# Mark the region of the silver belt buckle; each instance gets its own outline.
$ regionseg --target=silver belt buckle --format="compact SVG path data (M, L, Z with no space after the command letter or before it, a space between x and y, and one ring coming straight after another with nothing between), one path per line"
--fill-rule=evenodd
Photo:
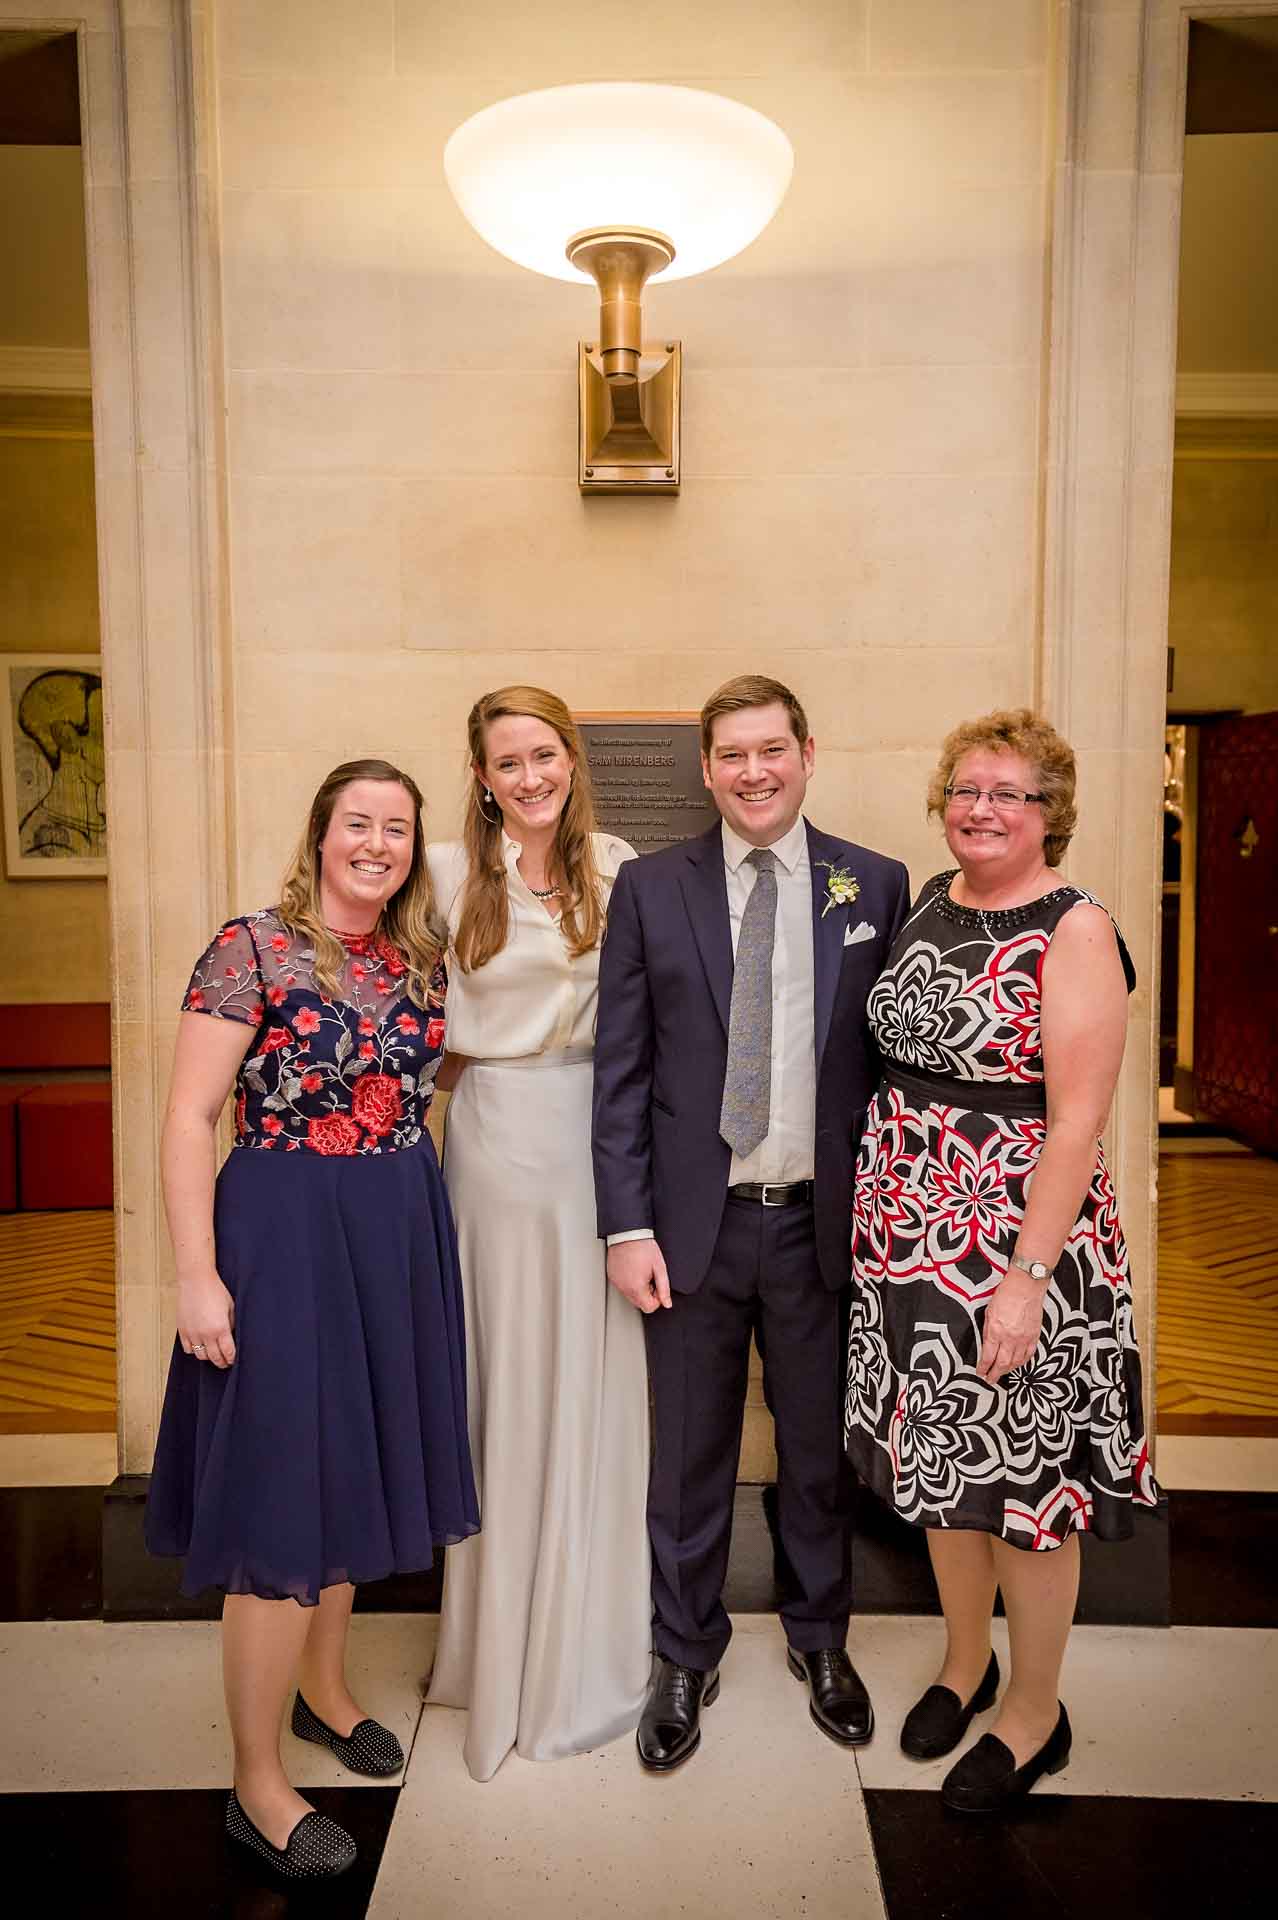
M780 1207L786 1204L783 1198L773 1199L768 1198L771 1192L781 1193L787 1183L762 1183L762 1197L761 1204L765 1207Z

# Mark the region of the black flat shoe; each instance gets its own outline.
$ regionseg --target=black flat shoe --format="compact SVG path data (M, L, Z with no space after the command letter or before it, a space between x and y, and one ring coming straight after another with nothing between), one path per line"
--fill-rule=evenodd
M401 1770L406 1762L400 1742L390 1731L368 1717L356 1724L349 1736L340 1736L313 1713L299 1692L295 1700L291 1720L292 1733L301 1739L328 1746L344 1767L351 1771L375 1778L387 1777Z
M669 1771L695 1753L701 1738L699 1719L701 1708L712 1704L720 1691L719 1669L703 1672L661 1657L637 1731L637 1749L642 1764L651 1771Z
M1042 1748L1018 1769L1011 1751L997 1736L986 1734L952 1767L941 1787L942 1801L953 1810L968 1812L999 1812L1011 1801L1027 1794L1041 1776L1059 1772L1068 1764L1073 1736L1066 1711L1062 1703L1056 1727Z
M957 1746L975 1715L991 1707L997 1695L1000 1676L996 1656L992 1651L985 1675L965 1707L952 1689L939 1685L930 1686L910 1710L902 1726L899 1745L906 1754L920 1760L942 1757Z
M811 1719L828 1737L842 1745L861 1745L870 1741L874 1726L874 1715L868 1692L843 1648L828 1648L801 1654L787 1646L787 1663L792 1674L809 1687Z
M302 1817L291 1831L285 1848L281 1850L272 1845L250 1820L232 1790L227 1804L226 1827L228 1838L247 1848L266 1861L284 1877L300 1880L317 1880L334 1878L346 1871L356 1859L357 1849L351 1836L336 1822L314 1810Z

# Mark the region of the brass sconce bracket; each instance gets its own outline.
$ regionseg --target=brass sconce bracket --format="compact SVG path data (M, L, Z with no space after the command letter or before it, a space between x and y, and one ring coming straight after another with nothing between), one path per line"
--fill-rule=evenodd
M579 343L579 485L582 493L678 493L680 480L680 398L681 344L677 341L661 347L646 345L638 358L638 378L623 384L606 378L601 354L593 343Z
M643 347L641 300L646 279L670 266L676 254L672 241L651 229L597 228L578 233L567 243L566 254L574 266L594 277L600 293L600 331L598 343L582 343L579 349L579 486L583 492L677 492L679 485L680 349L676 342L661 350Z

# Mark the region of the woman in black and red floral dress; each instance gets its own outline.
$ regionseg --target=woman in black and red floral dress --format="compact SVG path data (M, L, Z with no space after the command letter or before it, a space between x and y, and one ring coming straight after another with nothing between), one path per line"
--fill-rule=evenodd
M995 1591L1003 1591L1013 1667L995 1728L952 1768L941 1789L950 1806L992 1811L1067 1761L1072 1734L1056 1690L1077 1594L1080 1532L1111 1540L1131 1535L1133 1504L1157 1502L1143 1436L1140 1366L1133 1333L1128 1258L1100 1140L1123 1055L1131 959L1107 912L1086 892L1052 877L1075 825L1073 752L1048 724L1021 710L989 714L948 736L928 799L959 865L926 883L867 1002L885 1073L863 1137L856 1181L847 1435L855 1468L907 1520L924 1528L946 1620L948 1649L940 1675L907 1716L900 1743L913 1758L934 1759L955 1748L973 1716L994 1704L1000 1679L989 1636Z
M164 1190L178 1276L177 1331L147 1510L148 1547L185 1558L183 1591L223 1588L223 1671L236 1755L227 1831L292 1878L340 1873L355 1857L351 1838L294 1793L280 1762L279 1725L296 1674L293 1732L330 1747L349 1768L383 1776L403 1766L398 1740L363 1714L345 1685L343 1658L355 1583L431 1566L435 1547L474 1534L479 1521L467 1439L462 1306L453 1226L426 1120L444 1045L445 970L422 841L420 792L409 778L381 760L339 766L321 786L278 906L229 921L197 964L183 1003L163 1150ZM236 1143L215 1182L215 1128L233 1084Z

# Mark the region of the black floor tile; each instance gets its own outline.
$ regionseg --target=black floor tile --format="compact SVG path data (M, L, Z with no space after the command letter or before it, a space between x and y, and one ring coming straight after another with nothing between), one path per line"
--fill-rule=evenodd
M1268 1493L1230 1493L1214 1491L1179 1491L1171 1493L1171 1622L1173 1626L1278 1627L1278 1494Z
M72 1619L98 1617L102 1604L101 1487L0 1488L0 1620Z
M283 1920L292 1915L324 1916L324 1920L364 1920L400 1789L339 1787L307 1789L307 1799L350 1831L360 1851L354 1866L333 1883L289 1886L224 1838L225 1789L0 1795L0 1846L9 1865L14 1894L19 1883L41 1891L22 1912L83 1916L91 1920Z
M157 1558L147 1553L142 1534L149 1477L144 1475L122 1475L105 1491L101 1519L103 1566L103 1616L109 1620L140 1620L221 1619L222 1593L211 1589L191 1598L180 1593L182 1566L177 1558ZM438 1549L433 1568L361 1585L356 1592L355 1612L438 1612L442 1594L444 1552Z
M1169 1624L1169 1535L1167 1502L1156 1510L1136 1509L1133 1538L1120 1542L1105 1542L1084 1536L1077 1620L1080 1625L1113 1624L1160 1626ZM910 1525L865 1486L858 1489L853 1554L853 1608L856 1613L937 1614L940 1610L923 1528Z
M1175 1491L1159 1514L1138 1512L1136 1539L1116 1545L1085 1541L1079 1623L1164 1624L1170 1583L1170 1624L1251 1627L1278 1626L1278 1586L1270 1571L1278 1562L1278 1495ZM0 1620L104 1617L124 1620L220 1617L221 1595L212 1592L190 1602L179 1595L180 1564L147 1556L141 1539L147 1477L134 1475L103 1488L0 1488ZM864 1490L859 1497L854 1550L854 1607L857 1612L936 1613L937 1603L922 1530L908 1527ZM775 1489L741 1485L738 1489L725 1601L730 1611L774 1611L786 1588L786 1570L775 1530ZM431 1570L364 1586L356 1595L357 1612L439 1610L443 1553Z
M1278 1840L1278 1804L1062 1795L1039 1788L1005 1818L951 1814L932 1791L869 1789L864 1795L889 1920L1163 1920L1179 1914L1250 1912L1263 1897Z

